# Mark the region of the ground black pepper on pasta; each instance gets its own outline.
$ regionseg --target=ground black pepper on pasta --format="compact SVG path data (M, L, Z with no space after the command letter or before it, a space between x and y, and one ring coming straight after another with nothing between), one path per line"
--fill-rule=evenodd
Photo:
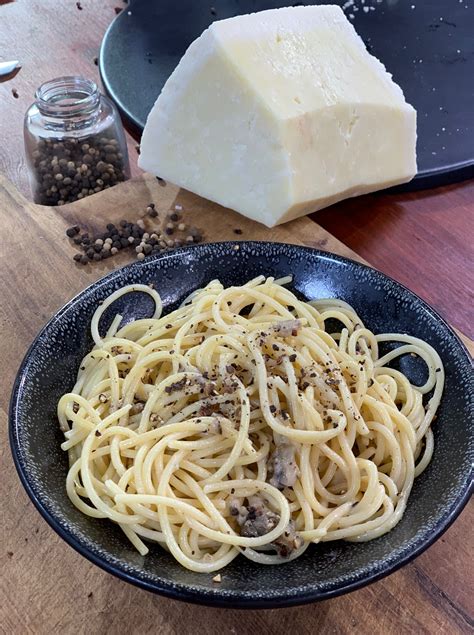
M142 557L149 552L149 541L165 545L181 565L195 572L210 573L221 569L241 553L261 564L278 564L300 556L309 544L335 540L368 541L387 533L401 520L415 478L427 467L435 444L430 427L443 392L444 373L438 353L424 342L405 334L376 334L363 327L353 308L336 299L301 302L283 285L290 280L259 277L240 287L226 288L215 279L185 299L181 306L165 316L159 292L147 285L135 284L117 290L97 308L90 325L95 346L84 358L73 391L62 396L57 412L71 464L65 487L73 504L86 515L106 517L118 523ZM102 336L99 327L103 314L123 295L134 292L147 293L156 302L153 316L121 325L120 318ZM426 384L417 387L389 363L415 349L429 370ZM346 321L344 329L332 335L327 329L335 314ZM381 357L379 343L396 342L400 344ZM130 525L131 514L140 515L140 523ZM206 495L213 505L201 504ZM232 328L239 315L239 328Z

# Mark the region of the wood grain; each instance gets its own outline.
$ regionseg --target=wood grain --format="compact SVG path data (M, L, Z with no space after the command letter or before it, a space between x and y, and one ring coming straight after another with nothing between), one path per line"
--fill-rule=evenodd
M473 508L472 503L442 538L414 562L388 578L348 596L307 607L272 611L224 611L173 602L142 591L103 573L66 546L36 513L16 477L7 445L6 410L14 373L32 337L55 310L82 288L107 271L108 267L78 268L70 261L73 251L62 232L74 218L93 228L101 218L131 217L129 212L156 198L166 207L176 196L197 214L202 204L186 193L157 190L155 181L133 183L93 197L85 210L79 207L63 209L64 217L55 210L30 207L7 182L0 182L0 260L1 272L0 334L4 345L0 397L1 534L0 547L0 633L112 633L203 634L289 633L473 633L474 596L470 563L473 551ZM474 330L472 319L474 188L473 182L410 195L372 195L348 201L312 216L317 222L374 265L403 282L434 305L451 322L472 337ZM39 83L62 74L81 74L99 80L98 67L94 65L104 31L115 15L115 7L127 6L120 0L81 0L82 11L77 8L75 0L25 0L6 4L0 2L0 60L20 59L21 71L0 86L0 170L29 197L22 138L23 117ZM243 238L263 237L309 244L350 255L350 251L309 221L302 220L288 228L279 228L269 233L257 226L247 226ZM234 238L232 224L242 228L246 220L220 215L213 219L220 233L213 236ZM128 135L132 174L138 176L136 141Z
M30 205L8 181L0 177L0 259L2 270L0 282L0 335L2 343L2 375L0 379L0 498L2 502L0 557L2 572L0 580L0 633L131 633L233 635L260 633L264 634L357 633L394 634L407 633L454 634L474 632L470 560L473 548L473 506L467 508L443 537L413 563L385 579L349 595L315 605L289 609L247 612L199 607L162 598L133 587L101 571L69 548L43 521L30 502L17 477L7 445L7 404L16 369L34 335L51 314L82 288L118 264L112 258L96 266L79 267L71 259L75 249L64 236L64 229L74 221L91 229L124 217L128 218L152 200L163 211L178 203L183 206L186 218L207 229L206 239L235 239L234 228L242 228L242 238L279 240L315 246L357 258L353 252L309 219L304 218L271 231L172 186L161 187L154 178L131 181L77 203L55 209Z
M19 59L22 68L13 79L0 84L0 172L9 178L26 195L31 196L26 169L23 144L23 119L26 111L34 99L35 92L40 84L50 79L64 75L84 75L100 84L99 69L94 62L98 55L101 41L107 27L116 15L115 8L126 8L126 3L121 0L80 0L81 11L77 9L76 0L28 0L0 6L0 61ZM133 176L142 172L137 166L136 141L129 134L127 138ZM12 95L13 88L18 92L18 98Z
M376 267L414 290L469 336L474 338L474 324L472 318L472 309L474 301L474 181L424 192L390 195L379 193L348 201L311 215L313 219Z
M474 334L472 315L474 280L474 182L411 194L375 194L344 202L313 215L314 220L376 267L407 285L429 302L455 325L472 338ZM115 8L127 7L122 0L81 0L82 10L78 10L75 0L25 0L0 6L0 59L19 59L23 67L14 79L0 84L0 171L29 196L24 157L22 131L24 113L33 99L35 90L43 81L65 74L82 74L99 81L98 67L93 65L105 30L115 16ZM136 164L136 140L127 135L132 174L136 176L141 173ZM12 94L13 87L19 92L16 100Z

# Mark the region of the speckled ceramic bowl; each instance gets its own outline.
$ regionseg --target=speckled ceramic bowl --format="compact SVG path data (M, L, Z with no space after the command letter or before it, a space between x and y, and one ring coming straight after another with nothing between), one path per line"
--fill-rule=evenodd
M473 457L473 374L469 355L454 333L440 317L418 297L402 286L373 269L334 255L296 246L270 243L247 242L211 244L188 248L117 270L91 286L72 300L52 318L34 341L19 370L11 399L10 422L11 448L20 477L30 497L47 522L76 550L107 571L144 588L173 598L217 606L246 607L283 607L331 597L360 587L393 571L419 554L437 539L455 519L468 499L472 483L471 468ZM118 528L105 520L95 520L82 515L68 500L65 490L67 456L60 448L61 438L56 417L56 404L62 394L71 389L80 360L91 347L89 324L97 304L117 288L130 283L154 283L162 296L166 310L171 310L194 289L217 277L226 285L240 284L261 273L279 277L291 273L294 277L292 288L303 298L339 297L353 305L369 328L376 332L406 332L424 339L438 350L446 368L446 388L434 428L435 452L429 467L416 481L403 519L389 534L368 543L325 543L311 548L299 559L278 567L260 566L240 556L223 570L221 584L212 583L211 576L185 570L157 545L145 559L136 553ZM113 310L119 310L126 320L147 316L151 309L150 299L143 294L132 294L118 301ZM421 362L409 356L400 361L403 371L419 382L425 372ZM110 310L103 318L102 330L113 315Z

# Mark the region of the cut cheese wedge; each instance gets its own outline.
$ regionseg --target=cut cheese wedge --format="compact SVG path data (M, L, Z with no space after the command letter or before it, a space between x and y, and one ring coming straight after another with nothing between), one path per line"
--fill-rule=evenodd
M379 61L368 53L361 39L338 6L326 5L275 9L214 22L188 49L164 87L148 117L141 143L140 166L145 170L271 227L353 196L409 181L416 174L416 110L406 102L402 91Z

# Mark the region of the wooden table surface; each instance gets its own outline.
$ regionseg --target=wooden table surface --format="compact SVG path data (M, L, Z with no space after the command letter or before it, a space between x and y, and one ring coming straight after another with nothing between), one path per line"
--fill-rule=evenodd
M2 516L0 551L2 599L16 595L9 583L21 585L18 603L0 601L0 633L82 632L231 633L247 633L259 629L264 633L284 633L291 628L298 632L347 633L351 632L396 633L474 633L474 608L470 557L474 551L472 504L438 542L414 562L392 576L351 595L309 607L261 612L222 611L180 604L140 591L97 570L62 543L38 516L17 481L11 491L2 491L2 502L8 497L15 505L15 523L12 527ZM418 193L402 195L375 194L348 201L313 215L314 220L366 260L403 283L426 299L452 324L472 338L474 334L472 315L474 280L474 182L470 182ZM126 6L119 0L81 0L79 10L74 0L26 0L14 2L0 1L0 61L19 59L23 68L14 76L0 81L0 172L28 196L22 136L22 119L39 83L62 74L82 74L98 80L98 68L94 63L104 31L115 15L115 7ZM25 546L19 555L14 576L4 575L6 566L13 557L7 547L7 534L12 532ZM0 398L3 413L15 368L9 368L1 387ZM128 136L132 174L141 174L136 165L136 140ZM1 434L1 465L11 465L4 428ZM330 249L332 240L322 239L315 223L313 240ZM61 552L61 568L55 567L55 554ZM75 589L82 595L90 587L87 597L75 598ZM48 318L46 309L40 321Z

